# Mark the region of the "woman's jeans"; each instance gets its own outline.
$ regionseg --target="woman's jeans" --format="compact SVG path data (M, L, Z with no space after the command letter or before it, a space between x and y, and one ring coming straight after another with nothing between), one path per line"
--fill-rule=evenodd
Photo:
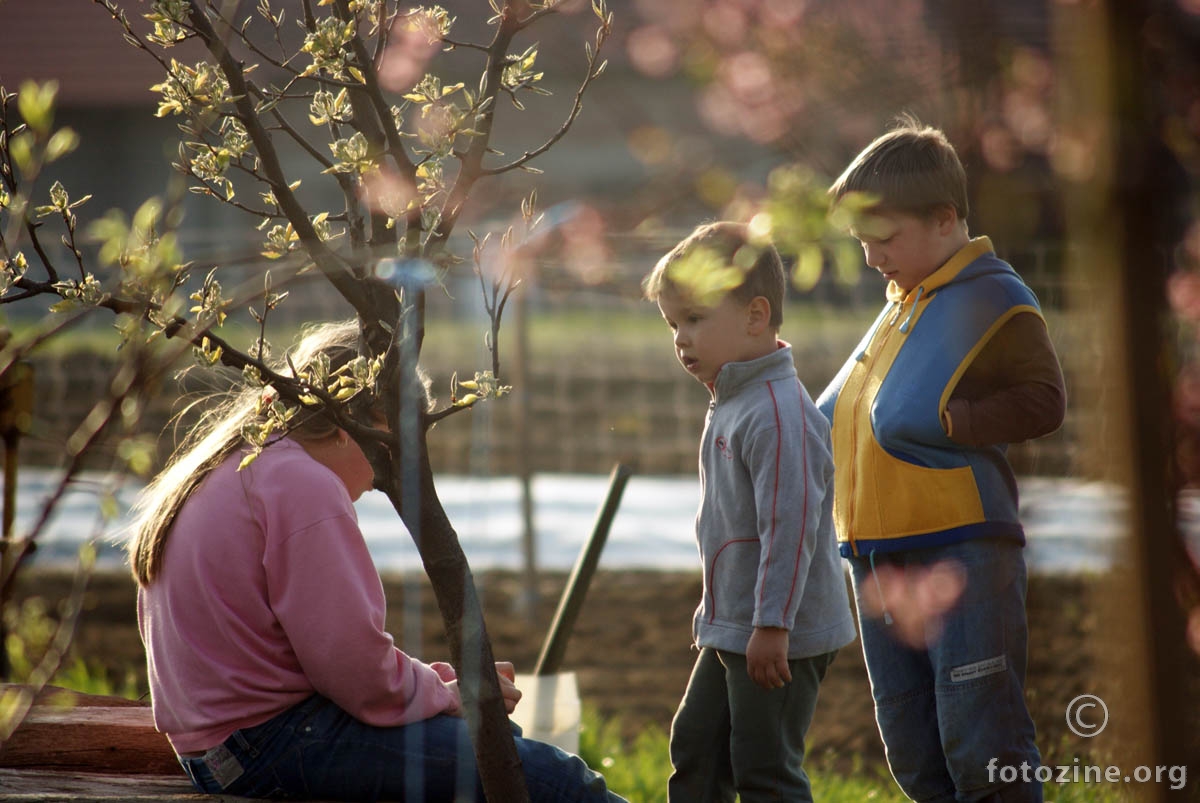
M1040 764L1033 724L1024 699L1027 641L1025 605L1026 569L1020 544L996 539L977 539L956 544L892 553L876 553L874 568L867 557L849 558L860 623L861 639L878 721L892 775L906 795L919 802L992 801L1031 803L1043 800L1040 782L1005 785L993 768L1029 766L1030 778ZM926 648L905 644L882 618L864 615L863 591L874 584L873 572L883 567L917 574L942 561L960 566L965 584L957 602L927 634Z
M179 758L195 787L202 792L266 798L372 801L378 800L460 802L484 801L465 719L443 715L403 726L377 727L360 722L320 695L316 695L258 726L241 729L200 758ZM535 803L623 803L622 798L607 791L605 781L580 759L553 746L517 736L515 740L531 800Z

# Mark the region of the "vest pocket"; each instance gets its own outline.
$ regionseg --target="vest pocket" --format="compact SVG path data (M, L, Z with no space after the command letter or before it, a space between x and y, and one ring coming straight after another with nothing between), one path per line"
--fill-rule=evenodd
M866 444L867 452L864 456L869 463L863 467L863 478L874 478L861 483L862 493L854 503L854 536L856 540L878 538L893 538L940 531L985 521L983 507L973 470L969 465L952 468L933 468L916 465L894 457L882 448L873 437Z

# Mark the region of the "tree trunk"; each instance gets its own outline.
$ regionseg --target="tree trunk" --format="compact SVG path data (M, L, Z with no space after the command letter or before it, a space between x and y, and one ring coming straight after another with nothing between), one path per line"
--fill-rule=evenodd
M1131 604L1141 611L1146 651L1136 653L1147 703L1141 748L1147 764L1196 767L1198 746L1193 691L1186 679L1195 675L1196 659L1187 649L1185 616L1175 595L1191 573L1175 513L1177 484L1172 469L1173 434L1167 371L1173 357L1164 342L1162 322L1169 312L1165 290L1173 250L1183 234L1180 221L1187 218L1184 171L1162 140L1168 109L1163 87L1167 82L1165 64L1196 46L1170 22L1169 9L1153 0L1110 0L1104 5L1108 16L1113 171L1112 204L1120 239L1116 244L1116 276L1098 275L1118 298L1118 320L1113 322L1118 334L1117 367L1129 397L1116 405L1126 419L1129 461L1130 523L1134 538L1131 572L1134 598ZM1166 800L1170 793L1165 785L1156 784L1147 789L1146 800Z
M427 451L425 433L420 430L417 455L403 467L395 463L386 493L412 535L431 583L442 617L453 663L459 676L459 687L485 795L491 801L502 803L525 803L529 798L494 666L495 661L471 571L456 534L437 495Z

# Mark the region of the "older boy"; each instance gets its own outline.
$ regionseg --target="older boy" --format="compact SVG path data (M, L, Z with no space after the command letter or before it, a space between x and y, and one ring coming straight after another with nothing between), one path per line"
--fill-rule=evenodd
M703 594L692 625L699 656L671 728L669 800L689 803L775 800L812 801L809 782L802 765L805 734L813 716L819 684L838 649L856 637L842 568L839 564L831 521L833 471L828 426L797 378L789 345L778 340L785 283L780 257L771 245L751 243L745 226L726 222L702 225L659 261L644 283L647 297L656 302L673 335L678 361L713 394L700 446L701 501L696 527L703 572Z
M995 256L989 239L968 237L965 173L944 133L907 119L862 151L829 190L836 202L855 192L868 203L850 231L863 245L867 263L888 279L886 307L817 403L831 424L837 470L834 515L842 554L849 559L878 724L893 775L906 795L918 801L1041 801L1040 783L1004 782L989 766L1038 767L1040 759L1023 693L1026 659L1024 534L1018 516L1016 481L1005 457L1006 444L1044 435L1061 425L1065 404L1063 378L1035 297L1009 265ZM942 610L911 627L919 601L948 596Z

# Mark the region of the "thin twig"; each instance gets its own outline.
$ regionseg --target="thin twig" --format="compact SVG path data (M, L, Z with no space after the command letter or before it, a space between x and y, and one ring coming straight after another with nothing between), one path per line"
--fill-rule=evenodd
M239 118L254 143L267 180L279 205L319 270L328 277L331 283L357 311L370 314L371 305L367 290L320 239L302 206L290 188L272 141L257 116L240 66L217 36L203 12L193 5L189 15L229 83Z
M495 176L519 168L538 156L546 152L565 136L574 123L582 109L583 96L592 82L598 75L596 64L599 57L601 47L607 39L608 31L607 25L598 30L604 34L599 36L596 48L592 50L588 63L587 73L576 91L570 112L558 131L537 148L525 152L520 158L500 167L482 169L481 174L485 176Z

